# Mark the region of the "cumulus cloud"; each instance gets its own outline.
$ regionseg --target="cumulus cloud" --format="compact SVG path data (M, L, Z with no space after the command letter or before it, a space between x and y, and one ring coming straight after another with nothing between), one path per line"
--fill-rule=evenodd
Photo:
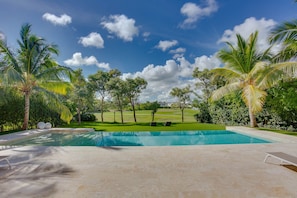
M218 10L218 6L216 0L207 0L205 1L206 5L204 7L191 2L185 3L182 7L180 11L182 15L186 16L186 18L180 26L182 28L188 28L195 27L194 23L198 21L200 19L205 16L209 16L210 15Z
M178 43L178 41L174 40L168 41L170 40L165 40L163 41L159 41L158 45L156 45L156 48L161 49L163 51L165 51L170 48L177 45Z
M185 52L186 52L186 49L181 47L178 48L173 50L170 50L169 52L170 54L174 54L173 59L175 59L183 57Z
M93 32L88 35L89 36L84 37L80 37L79 42L80 43L85 47L92 46L99 48L104 48L104 41L102 37L99 33Z
M276 23L275 21L271 19L267 20L264 18L258 20L254 17L250 17L245 20L242 24L236 25L233 29L233 30L229 29L225 31L223 35L218 41L218 43L229 42L233 45L237 43L237 41L236 34L240 34L243 38L247 39L250 35L250 34L256 32L254 31L258 31L258 42L257 44L260 50L264 50L268 48L270 46L268 41L267 40L269 36L271 29L275 27ZM274 48L274 52L278 50L276 45L276 48Z
M127 18L127 16L123 15L112 15L108 17L110 18L103 18L101 24L104 28L108 30L109 33L114 34L119 38L124 40L125 41L132 41L134 36L137 36L139 31L138 27L135 26L135 20L131 18Z
M127 73L123 74L123 78L131 78L140 77L145 79L148 83L146 90L143 91L140 96L140 101L161 101L172 102L175 100L170 96L170 92L173 87L184 87L188 85L194 85L196 80L192 78L193 71L197 66L201 71L205 68L211 69L212 68L219 67L220 61L214 56L203 56L196 58L194 63L191 63L183 57L179 58L175 60L167 60L164 65L156 65L150 64L146 66L143 70L135 73Z
M68 59L63 62L68 66L86 66L95 65L100 68L108 70L110 69L110 67L108 63L102 63L98 62L98 60L93 56L86 57L82 57L82 54L79 52L75 52L77 53L74 53L71 59Z
M66 26L66 25L71 23L72 22L72 18L69 15L63 14L59 17L53 14L48 13L44 13L42 17L43 19L52 23L55 25Z

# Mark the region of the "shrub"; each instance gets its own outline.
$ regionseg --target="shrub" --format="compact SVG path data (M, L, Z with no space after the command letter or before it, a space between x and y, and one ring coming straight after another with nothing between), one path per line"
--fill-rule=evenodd
M88 113L84 113L82 114L81 115L81 121L96 121L96 116L94 114ZM77 114L74 116L75 120L78 120L78 115Z

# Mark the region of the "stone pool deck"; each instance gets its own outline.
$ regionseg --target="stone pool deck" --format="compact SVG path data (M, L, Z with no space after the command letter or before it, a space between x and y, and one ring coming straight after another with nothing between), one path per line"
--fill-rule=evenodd
M4 168L0 168L0 194L4 197L48 197L59 198L76 197L80 198L87 197L101 197L105 198L118 197L122 198L126 197L133 198L145 197L176 198L218 197L223 198L242 197L240 198L251 197L267 198L274 197L297 197L297 176L296 167L289 167L279 166L279 161L271 158L267 164L263 162L267 152L283 152L297 156L297 137L284 135L242 127L228 127L227 129L275 141L274 143L262 144L218 145L191 146L155 147L121 147L111 148L89 147L57 147L51 148L37 147L20 147L1 149L0 155L18 156L25 153L38 160L34 164L52 164L45 171L53 167L60 167L64 166L73 170L68 172L61 168L52 175L40 176L40 170L36 173L32 171L25 175L27 169L20 169L13 174L14 169L8 170ZM27 179L31 173L33 180Z

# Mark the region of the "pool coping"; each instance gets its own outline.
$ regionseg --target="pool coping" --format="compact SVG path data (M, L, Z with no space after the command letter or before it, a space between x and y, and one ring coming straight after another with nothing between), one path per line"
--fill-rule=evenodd
M0 138L0 146L3 146L8 145L17 141L26 139L38 136L44 134L52 132L63 132L67 131L72 132L90 132L95 130L92 128L51 128L49 129L34 129L17 132L4 135L1 135Z
M265 140L272 141L272 143L297 143L297 136L282 134L269 131L265 130L260 130L256 128L245 127L241 126L228 126L227 125L226 130L228 130L251 136L258 138L261 138Z
M52 132L89 132L96 131L92 128L52 128L48 129L34 129L17 132L0 136L0 146L6 146L18 141L27 139ZM297 143L297 137L295 136L288 135L271 132L264 130L259 130L255 128L251 128L242 126L226 126L226 130L227 130L247 135L257 138L261 138L268 141L271 141L271 143Z

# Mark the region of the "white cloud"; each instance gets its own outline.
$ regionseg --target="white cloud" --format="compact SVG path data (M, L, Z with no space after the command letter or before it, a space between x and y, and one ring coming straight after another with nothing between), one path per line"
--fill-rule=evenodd
M104 48L104 41L100 34L95 32L93 32L88 35L89 36L84 37L80 37L79 42L80 43L85 47L92 46L99 48Z
M178 43L178 41L174 40L168 41L170 40L166 40L164 41L159 41L158 45L156 45L156 48L161 49L163 51L165 51L170 48L177 45Z
M179 58L176 60L167 60L165 65L156 65L151 64L145 67L142 71L134 73L127 73L123 74L123 78L133 78L138 76L144 78L148 83L147 87L141 94L139 100L143 102L148 101L154 101L156 100L161 101L172 102L175 100L171 95L170 97L170 92L173 87L184 87L188 85L194 86L196 80L192 78L193 71L197 66L201 69L207 68L210 69L215 67L219 67L220 61L214 56L206 57L208 56L196 57L195 63L191 63L183 57Z
M214 12L215 12L218 10L218 6L216 0L206 0L206 6L203 7L191 2L185 3L180 10L181 14L187 17L183 22L181 25L182 28L190 28L195 26L194 23L198 21L200 19L205 16L208 16Z
M274 20L270 19L271 20L267 20L264 18L258 20L254 17L250 17L245 20L242 24L235 26L232 31L231 29L225 30L225 31L223 35L218 41L218 43L229 42L233 45L237 43L237 41L236 34L240 34L244 39L247 39L250 35L250 34L256 32L254 31L258 31L258 42L257 44L260 50L262 50L266 49L270 46L268 41L267 40L269 36L271 29L275 27L276 23ZM275 47L274 51L277 50Z
M174 54L173 59L175 59L183 57L185 52L186 52L186 49L184 48L180 48L182 47L172 50L169 51L170 54Z
M47 21L48 21L54 24L55 25L66 26L66 25L71 23L72 22L72 18L69 16L65 14L64 14L59 17L53 14L47 13L46 13L41 17L44 19Z
M135 26L135 20L131 18L127 18L127 16L123 15L110 15L108 19L104 18L102 20L101 24L104 28L108 30L109 33L114 34L119 38L123 39L125 41L132 41L134 36L137 36L138 34L138 27Z
M148 41L149 35L150 37L150 32L144 32L142 35L144 39L144 41Z
M108 63L102 63L98 62L98 61L95 56L86 57L82 57L82 54L79 52L75 52L77 53L74 53L71 59L68 59L63 62L68 66L86 66L95 65L100 68L108 70L110 69L110 67Z

